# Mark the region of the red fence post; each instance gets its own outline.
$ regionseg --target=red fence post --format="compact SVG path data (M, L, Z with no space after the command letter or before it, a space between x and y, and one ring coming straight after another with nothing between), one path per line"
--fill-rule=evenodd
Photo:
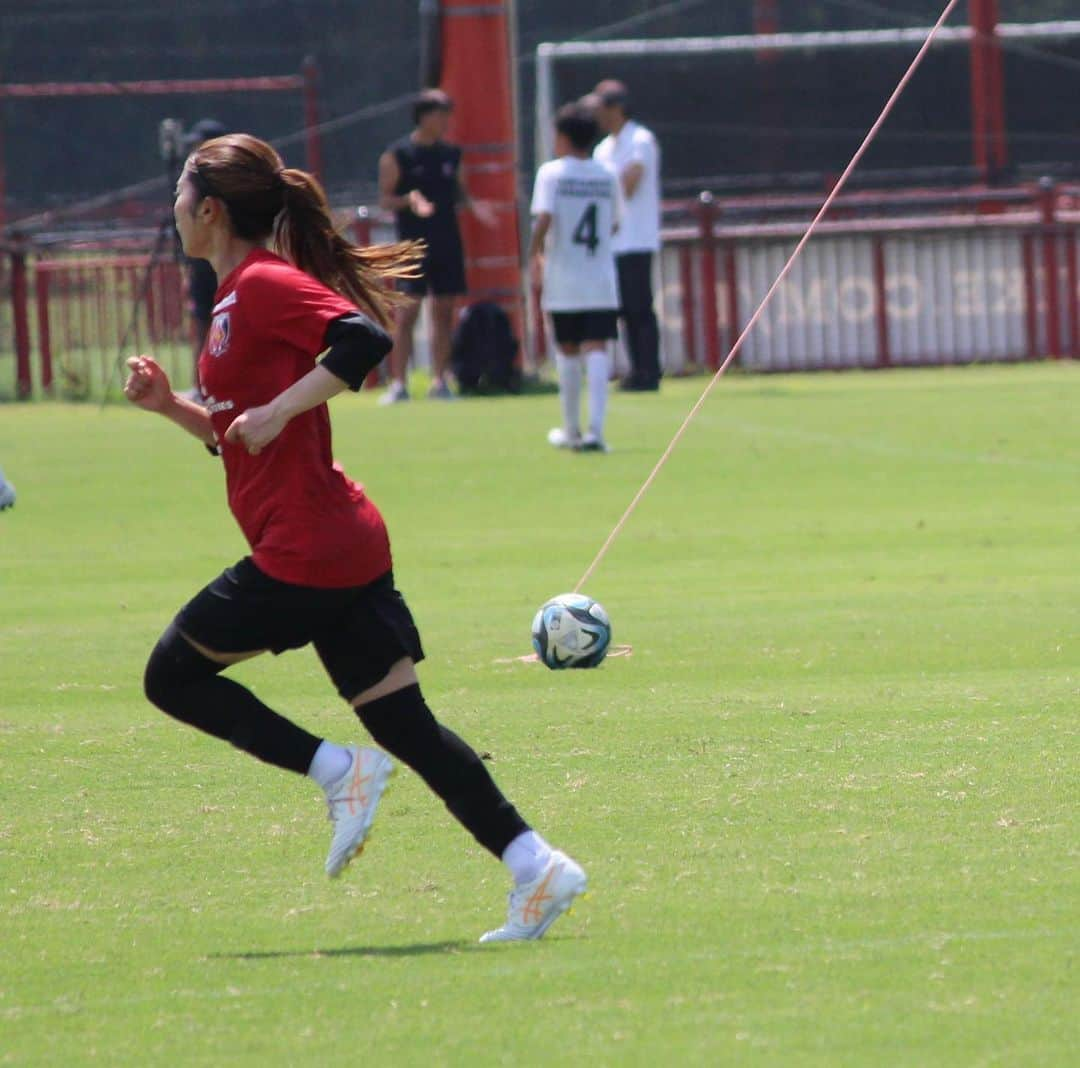
M1025 295L1025 328L1028 346L1027 359L1036 359L1040 356L1038 321L1038 292L1035 263L1034 233L1025 233L1022 238L1022 254Z
M972 30L971 51L971 86L973 150L974 163L984 182L989 182L1004 168L1007 158L1003 69L999 36L997 0L970 0L970 18Z
M323 163L321 134L318 128L319 122L318 89L319 73L317 61L309 55L303 62L304 93L306 162L308 171L321 180L323 175Z
M1077 230L1070 228L1066 231L1064 239L1066 262L1066 306L1069 325L1069 355L1075 359L1080 357L1080 300L1078 300L1078 275Z
M738 302L739 290L738 283L736 246L734 241L728 241L725 262L728 322L728 351L733 348L741 332L738 310Z
M877 366L884 368L891 367L891 354L889 332L886 266L884 250L884 241L879 237L874 240L873 253L875 306L878 353Z
M31 347L28 308L28 289L26 253L20 245L11 252L11 295L13 318L16 367L16 397L21 400L31 399L33 390L31 363Z
M1046 334L1048 354L1051 358L1058 359L1063 355L1060 308L1060 281L1058 271L1056 212L1057 198L1056 186L1052 179L1044 178L1039 182L1039 197L1043 227L1042 240L1043 266L1045 281L1047 317Z
M695 369L698 365L697 350L696 303L694 299L693 282L692 250L690 244L679 245L678 254L679 258L683 340L684 348L684 365L687 370Z
M40 354L41 376L41 386L46 393L51 394L53 389L53 367L51 345L51 334L49 316L49 295L50 269L40 262L35 269L35 284L37 311L38 345Z
M702 303L706 364L715 371L721 363L717 293L716 244L714 229L716 213L714 199L710 193L702 192L698 201L703 258L702 263Z

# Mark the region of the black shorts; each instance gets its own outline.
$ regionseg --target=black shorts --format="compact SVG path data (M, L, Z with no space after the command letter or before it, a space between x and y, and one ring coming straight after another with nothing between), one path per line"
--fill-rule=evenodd
M299 586L275 580L260 570L249 557L244 559L218 576L179 611L174 624L185 635L210 650L224 654L268 650L275 654L312 644L341 696L349 701L384 678L394 664L405 657L419 663L424 657L418 631L402 595L395 588L391 571L365 586L330 589Z
M593 310L576 312L551 312L555 337L558 344L579 344L585 341L615 340L618 335L618 313L614 310Z
M401 291L418 298L431 294L435 296L458 296L467 293L465 260L463 246L459 240L448 240L428 239L427 249L421 267L421 274L419 278L403 280L400 284Z

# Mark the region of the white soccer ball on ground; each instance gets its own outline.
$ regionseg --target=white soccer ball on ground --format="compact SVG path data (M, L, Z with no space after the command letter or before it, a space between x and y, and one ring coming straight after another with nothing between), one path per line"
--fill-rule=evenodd
M611 625L607 612L599 603L584 595L571 593L558 596L545 603L535 615L532 626L532 640L534 649L541 662L551 669L596 667L603 661L609 649L611 638Z

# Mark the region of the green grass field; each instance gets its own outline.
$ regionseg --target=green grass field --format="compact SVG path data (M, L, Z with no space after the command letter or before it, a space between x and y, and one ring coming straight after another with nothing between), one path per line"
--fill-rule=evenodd
M1080 703L1080 367L1064 365L725 381L590 585L634 654L585 673L500 661L527 652L529 620L540 601L573 586L704 383L671 382L660 396L613 396L608 457L556 454L543 443L558 408L554 396L376 409L371 394L335 401L336 454L384 508L394 538L397 578L420 622L429 656L421 675L432 707L479 748L526 817L588 867L591 896L539 944L480 948L475 937L503 917L506 877L408 772L388 792L371 849L336 884L321 874L328 832L318 790L172 722L144 703L139 677L150 646L181 602L243 551L214 462L170 425L132 409L42 405L0 408L0 462L21 493L0 522L0 1064L303 1065L1066 1065L1080 1042L1077 722ZM360 735L308 650L236 670L270 703L338 742Z

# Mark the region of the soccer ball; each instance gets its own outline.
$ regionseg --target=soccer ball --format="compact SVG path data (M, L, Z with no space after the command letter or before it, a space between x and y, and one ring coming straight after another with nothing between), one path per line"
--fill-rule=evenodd
M539 659L550 669L597 667L606 656L611 640L611 624L605 609L597 602L584 595L571 593L561 595L545 603L535 615L532 625L532 643Z

